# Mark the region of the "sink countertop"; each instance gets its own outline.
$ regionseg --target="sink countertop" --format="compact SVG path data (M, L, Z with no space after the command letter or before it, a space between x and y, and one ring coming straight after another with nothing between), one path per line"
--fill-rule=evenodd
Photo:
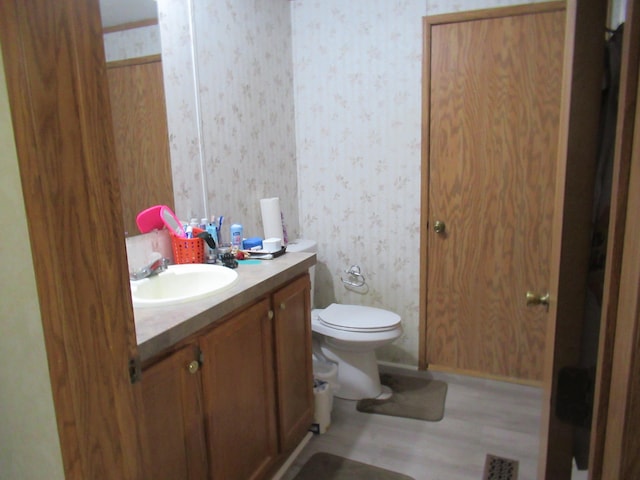
M134 313L138 351L142 362L167 349L184 339L258 298L269 293L305 272L316 263L316 253L291 252L272 260L263 260L258 264L244 264L241 260L237 269L238 279L230 286L208 297L180 304L156 307L134 308Z

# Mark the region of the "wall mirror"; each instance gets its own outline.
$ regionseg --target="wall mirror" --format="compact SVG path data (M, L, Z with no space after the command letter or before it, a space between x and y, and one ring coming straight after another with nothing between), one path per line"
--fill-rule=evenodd
M161 63L167 115L169 163L165 171L172 182L158 183L161 174L139 175L149 157L155 166L161 154L156 148L160 142L156 141L139 155L124 161L123 188L139 198L142 191L151 192L134 207L133 202L125 200L125 216L157 203L170 205L182 220L225 215L225 224L242 223L248 235L263 235L259 204L260 198L279 197L291 237L298 232L297 180L293 104L290 1L286 0L270 2L196 2L189 0L139 0L154 3L158 12L158 24L154 27L161 42ZM140 49L139 59L150 55L141 47L148 42L142 27L134 33L142 38L123 40L126 45L106 46L106 50ZM140 146L127 123L115 130L118 145L129 135L132 147L124 147L123 156ZM149 79L133 81L133 91L149 97ZM154 120L159 114L150 110L160 102L154 100L141 111ZM119 0L102 0L102 9L119 8ZM169 192L171 197L158 200L158 192ZM148 125L145 120L135 119L134 125ZM135 225L126 229L131 234L138 234ZM105 19L112 18L111 12L102 14ZM142 133L149 135L148 127Z

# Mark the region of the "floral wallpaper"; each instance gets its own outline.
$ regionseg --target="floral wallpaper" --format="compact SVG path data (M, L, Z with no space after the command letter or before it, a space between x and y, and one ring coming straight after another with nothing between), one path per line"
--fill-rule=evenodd
M520 4L542 3L549 0L531 0L527 1L517 0L456 0L452 1L448 0L426 0L426 15L434 15L466 11L510 6Z
M202 174L202 166L200 148L200 123L198 119L198 109L192 45L192 32L190 0L158 0L158 12L161 37L164 84L168 120L169 140L172 169L175 209L179 218L186 221L194 217L199 219L208 214L206 210L204 178Z
M226 2L220 1L196 2L195 26L202 112L202 129L208 202L214 213L227 215L228 223L243 223L245 236L263 236L263 232L259 199L278 196L290 236L298 234L298 205L296 175L290 5L289 0L235 0Z
M418 348L420 193L422 18L426 13L424 1L398 0L370 0L357 2L297 0L292 5L296 132L301 228L304 237L318 240L318 266L316 270L316 307L324 307L333 302L373 306L394 311L402 317L405 333L382 354L386 359L416 365ZM365 289L346 288L340 279L351 264L358 264L368 283Z
M107 62L133 58L161 54L160 32L157 24L133 29L118 31L104 34L103 38L106 58Z

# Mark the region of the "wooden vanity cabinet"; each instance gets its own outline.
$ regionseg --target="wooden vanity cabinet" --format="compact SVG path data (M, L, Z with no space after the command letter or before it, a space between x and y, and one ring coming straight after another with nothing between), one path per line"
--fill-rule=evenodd
M201 337L199 341L203 354L203 394L205 406L205 421L209 444L209 455L211 479L262 479L278 454L275 406L275 390L274 383L272 317L269 299L265 299L243 311Z
M193 338L188 345L144 369L142 379L146 424L151 446L153 479L177 479L256 480L267 478L302 439L313 421L313 398L310 317L310 284L308 274L304 274Z
M188 345L144 369L142 381L145 426L148 439L150 464L147 469L154 480L173 480L177 479L196 480L206 479L208 471L203 413L198 358L198 349L196 345Z
M313 420L314 408L311 342L310 299L310 285L308 275L304 275L273 294L274 323L278 402L278 420L280 451L288 451L295 447L307 432Z

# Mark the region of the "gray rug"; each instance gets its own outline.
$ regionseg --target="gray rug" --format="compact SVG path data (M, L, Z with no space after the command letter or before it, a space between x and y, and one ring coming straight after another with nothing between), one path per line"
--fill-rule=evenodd
M321 452L313 455L304 465L300 471L294 478L294 480L415 480L408 476L370 465L348 459L327 453Z
M358 401L356 410L367 413L372 413L430 421L440 421L444 415L445 402L447 387L446 382L415 377L390 374L381 374L380 379L382 384L392 388L393 396L387 400L365 399Z

